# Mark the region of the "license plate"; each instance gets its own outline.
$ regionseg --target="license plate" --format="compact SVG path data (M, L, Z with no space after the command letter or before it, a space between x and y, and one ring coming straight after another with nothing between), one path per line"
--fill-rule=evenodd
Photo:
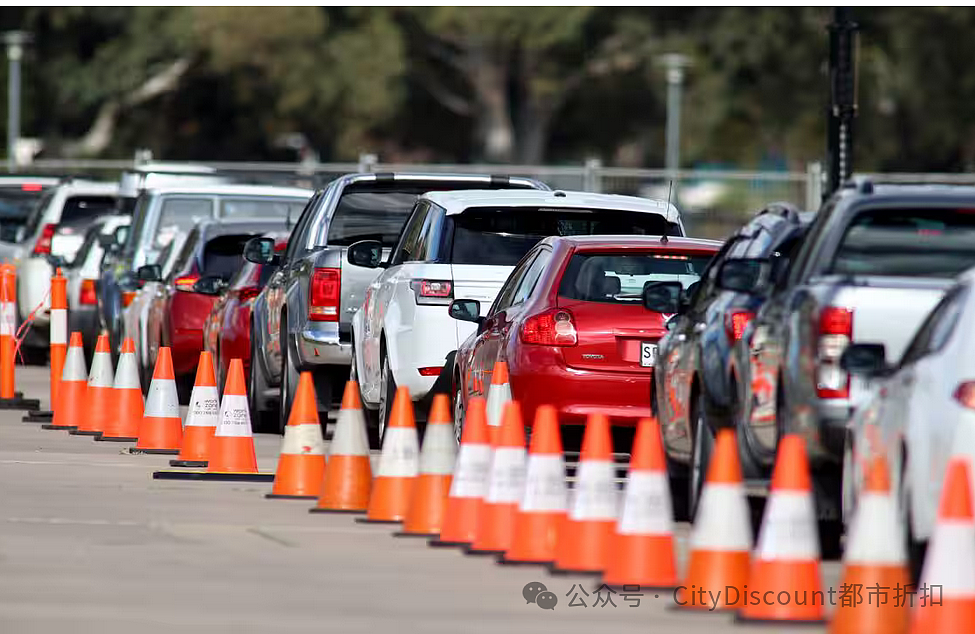
M640 363L641 367L654 367L656 362L657 352L657 345L649 342L641 342L641 348Z

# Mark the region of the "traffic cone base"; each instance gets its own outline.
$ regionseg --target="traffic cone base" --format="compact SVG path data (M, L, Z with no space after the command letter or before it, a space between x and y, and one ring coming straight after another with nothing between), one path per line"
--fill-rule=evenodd
M878 633L887 634L903 634L907 632L909 612L905 601L900 607L895 600L884 603L879 601L876 603L849 607L839 603L831 617L831 634L847 633L858 634ZM844 571L841 587L854 588L858 587L905 588L911 584L905 565L901 563L890 565L873 565L869 567L853 566Z
M749 601L736 617L739 622L794 622L816 624L825 623L824 602L824 594L821 588L819 562L814 560L767 560L753 562L752 575L765 581L758 590L749 585L749 596L756 590L760 596L772 589L777 595L781 592L788 594L791 598L789 602L772 601L770 605L763 601ZM805 605L800 605L799 600L805 600Z
M105 440L127 439L131 442L137 442L138 438L140 421L144 414L144 405L141 390L137 389L116 389L116 410L118 414L106 423L102 436Z
M185 426L178 462L192 464L176 465L171 466L208 466L208 449L214 435L215 426Z
M480 514L480 521L478 531L475 539L468 549L470 554L504 554L510 546L513 535L514 523L518 508L517 503L494 503L484 502Z
M584 521L570 519L563 525L562 532L564 536L560 536L560 545L567 544L574 547L567 549L563 546L550 570L551 574L602 574L605 568L615 529L616 520ZM580 549L573 545L586 545Z
M476 497L449 497L446 506L445 519L439 539L431 540L430 545L436 547L466 547L472 544L476 535L480 511L484 501ZM456 476L452 484L452 490L456 490ZM460 452L471 446L462 446ZM482 447L490 451L487 446Z
M320 487L323 477L325 463L320 454L318 461L309 461L307 456L292 454L282 454L279 458L274 487L268 497L276 497L306 499L317 499L320 492Z
M674 541L672 535L625 535L615 534L612 539L610 551L611 560L616 560L603 576L603 583L612 588L622 588L623 586L636 585L644 589L672 590L678 587L676 564L674 556ZM647 561L654 561L655 574L648 575L643 563Z
M407 477L377 477L372 484L372 490L366 517L356 519L361 523L388 523L397 524L402 522L405 517L407 505L415 483L415 478Z
M257 473L256 458L252 436L226 436L219 439L219 442L212 442L210 449L210 455L208 459L208 471L212 473Z
M220 410L220 400L215 381L210 353L202 352L200 358L184 427L181 450L179 456L181 461L197 463L203 462L202 466L207 466L209 447L215 434L216 427L219 422Z
M166 455L179 455L182 436L182 424L178 416L174 417L145 416L140 427L139 440L132 453L144 453L148 454L159 453Z
M514 532L515 538L510 548L498 562L506 565L523 564L551 564L555 559L555 548L559 532L562 528L566 520L566 511L532 512L528 513L521 511L516 514Z
M694 579L693 587L710 588L710 587L733 588L737 591L736 597L730 597L726 591L722 593L717 606L709 603L699 604L689 595L687 581L683 582L684 589L679 590L675 607L681 609L712 611L738 610L744 602L744 592L747 585L751 559L749 552L717 551L698 549L691 552L686 579ZM722 586L711 586L707 585L710 578L720 582Z
M346 512L365 513L368 507L372 483L371 465L369 455L346 455L331 455L326 462L324 472L324 480L318 504L311 512Z
M403 523L403 531L397 536L405 536L414 535L424 537L440 535L441 522L434 519L442 518L446 499L450 489L451 477L424 473L418 476L413 493L413 500L406 518ZM419 495L420 491L424 491L424 495Z

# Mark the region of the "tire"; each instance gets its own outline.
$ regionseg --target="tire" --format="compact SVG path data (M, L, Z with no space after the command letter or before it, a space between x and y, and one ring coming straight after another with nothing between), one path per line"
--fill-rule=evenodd
M396 384L389 365L388 355L382 354L379 408L377 414L376 424L370 427L370 440L374 448L381 449L384 433L391 416L393 400L396 393Z
M690 469L688 480L688 513L690 520L694 519L707 474L708 467L714 443L714 434L706 420L704 412L704 399L703 392L698 391L693 401L692 418L694 422L694 431Z
M457 442L460 443L462 435L465 416L465 411L463 399L463 385L459 377L455 377L453 395L453 400L452 407L454 431Z
M841 559L843 551L842 546L842 539L844 532L843 520L832 519L819 521L818 526L820 544L821 556L824 561L833 561Z
M909 490L906 485L907 480L906 468L907 456L906 452L902 451L899 499L900 497L900 506L904 514L903 522L906 527L904 532L905 538L910 583L919 584L922 570L926 556L928 541L918 541L913 534L909 495Z
M280 330L282 363L279 393L278 432L283 435L286 426L297 387L298 377L298 371L294 368L291 358L290 347L288 342L287 317L283 316L281 320Z
M250 347L250 370L248 374L248 397L252 420L253 431L271 433L276 431L274 424L275 418L269 409L264 395L267 389L267 382L263 372L254 341L252 339Z

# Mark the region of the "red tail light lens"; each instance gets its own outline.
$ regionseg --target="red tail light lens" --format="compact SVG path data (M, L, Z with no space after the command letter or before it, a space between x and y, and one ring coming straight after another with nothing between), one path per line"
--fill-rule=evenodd
M439 376L442 370L442 367L423 367L418 369L419 374L424 377Z
M29 192L38 192L42 191L43 187L39 184L30 183L26 183L21 186L22 191Z
M528 318L524 323L520 333L521 341L527 344L553 346L575 346L578 342L577 333L571 313L563 309L553 309Z
M975 410L975 381L966 381L959 384L956 389L953 396L958 403L967 408Z
M745 329L754 316L754 312L743 310L733 310L725 315L725 328L729 339L733 342L741 339Z
M97 301L95 289L95 280L91 279L83 279L81 283L79 299L79 303L82 305L95 305Z
M417 305L448 305L451 301L453 297L452 290L452 282L448 280L432 280L420 279L411 281L411 286L414 291Z
M260 287L253 286L251 287L246 287L238 291L238 296L241 302L249 301L257 296L261 291Z
M199 279L199 275L187 275L178 277L174 281L174 285L177 290L184 291L192 291L195 284Z
M817 395L821 398L849 398L849 376L840 366L840 358L852 339L853 333L853 313L851 309L836 307L826 307L820 312L819 325L817 383Z
M315 268L312 278L309 291L310 297L308 318L313 321L338 321L338 316L340 304L341 280L341 271L337 268Z
M33 250L33 255L47 255L51 253L52 240L56 230L57 226L56 224L45 224Z

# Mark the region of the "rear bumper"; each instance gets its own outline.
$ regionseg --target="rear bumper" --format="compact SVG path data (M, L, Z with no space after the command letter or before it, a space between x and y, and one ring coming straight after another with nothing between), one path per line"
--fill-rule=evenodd
M306 321L302 330L298 333L296 339L297 361L299 369L308 369L323 365L332 365L347 366L351 365L352 351L351 338L349 334L348 325L343 326L337 322L324 322Z

